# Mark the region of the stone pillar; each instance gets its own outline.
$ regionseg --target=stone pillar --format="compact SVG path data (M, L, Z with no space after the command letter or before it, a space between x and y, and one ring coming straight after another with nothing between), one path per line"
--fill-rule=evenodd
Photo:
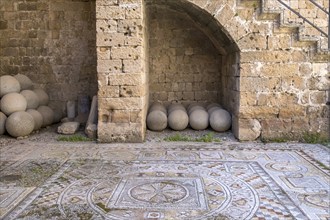
M146 60L146 45L144 41L145 35L145 17L143 0L97 0L96 3L97 55L98 89L98 101L99 105L98 118L98 138L100 142L140 142L144 141L145 135L145 124L147 104L146 79L147 81Z

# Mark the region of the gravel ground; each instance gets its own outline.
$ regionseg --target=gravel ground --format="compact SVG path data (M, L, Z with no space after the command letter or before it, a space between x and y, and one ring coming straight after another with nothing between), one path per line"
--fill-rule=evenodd
M146 138L146 142L159 142L164 141L165 138L173 136L178 134L182 137L199 138L210 133L214 134L212 138L219 139L222 141L237 141L234 136L230 131L226 132L219 133L209 129L201 131L196 131L189 128L182 131L174 131L170 129L166 129L161 132L156 132L147 130ZM57 127L61 124L54 124L54 125L44 128L38 131L31 134L27 137L23 138L14 138L7 135L0 135L0 147L7 146L16 142L58 142L58 138L63 135L57 133ZM85 136L84 131L84 127L81 127L79 131L75 134L79 134Z

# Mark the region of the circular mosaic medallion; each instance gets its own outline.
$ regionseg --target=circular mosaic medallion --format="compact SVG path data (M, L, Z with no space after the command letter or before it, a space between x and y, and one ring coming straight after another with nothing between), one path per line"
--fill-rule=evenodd
M188 193L187 189L183 186L179 184L167 182L153 182L155 183L150 183L139 185L134 187L129 190L129 195L133 198L139 201L156 204L160 204L173 203L177 202L187 197Z

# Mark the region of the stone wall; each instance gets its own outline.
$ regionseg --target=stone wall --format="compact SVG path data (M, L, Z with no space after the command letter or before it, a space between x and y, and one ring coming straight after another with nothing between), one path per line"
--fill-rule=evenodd
M64 112L66 100L76 100L78 95L87 95L91 96L97 93L96 68L95 33L95 1L83 0L78 1L56 0L5 0L0 2L0 75L14 75L20 73L28 76L39 87L44 88L50 96L51 104L55 107L61 107Z
M147 51L146 26L145 8L142 0L96 0L97 36L97 43L98 67L97 65L99 92L98 91L99 109L98 137L101 142L141 142L145 139L147 101L148 97L147 90L148 68L146 64L148 61Z
M52 101L62 103L84 93L91 95L98 90L99 114L98 135L101 142L139 142L144 140L146 126L145 119L149 100L176 101L202 101L201 96L209 101L217 99L233 114L232 132L241 140L288 138L297 139L306 132L329 135L329 108L326 104L329 99L329 68L330 53L319 49L327 47L326 38L304 24L304 31L291 24L299 20L295 15L284 11L277 5L271 5L272 0L231 0L98 0L94 1L82 0L7 0L0 2L0 74L27 74L39 87L44 87L51 96ZM313 11L307 0L289 0L290 4L325 29L327 20L318 9ZM145 13L148 7L155 8L158 13ZM327 0L317 0L327 8L329 4ZM306 34L318 36L306 38ZM163 15L170 15L169 20ZM282 20L278 20L282 12Z
M148 8L149 23L148 27L150 36L149 39L150 45L149 49L150 55L150 78L149 82L150 94L150 102L159 101L163 102L167 104L173 102L187 103L196 102L220 102L221 74L221 61L222 59L220 54L209 39L201 30L197 28L192 19L187 14L169 8L165 6L150 5Z

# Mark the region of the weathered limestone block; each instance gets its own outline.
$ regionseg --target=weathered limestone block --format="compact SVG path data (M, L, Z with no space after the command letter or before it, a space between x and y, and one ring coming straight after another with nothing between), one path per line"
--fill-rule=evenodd
M5 132L6 131L5 126L6 121L7 117L4 113L0 112L0 135L3 135Z
M33 83L30 79L30 78L26 76L21 74L18 74L14 76L19 82L20 84L21 90L29 90L33 89Z
M24 96L27 102L27 109L36 109L39 105L39 99L36 93L31 90L24 90L19 93Z
M12 92L14 93L9 93L5 95L2 97L0 102L1 104L1 111L7 115L8 116L13 113L19 111L25 111L27 106L27 102L24 96L18 93L16 93Z
M150 130L155 131L160 131L164 130L167 126L168 118L167 120L167 115L163 112L159 110L155 110L151 112L150 112L147 117L147 126Z
M262 127L259 121L255 119L239 119L239 129L237 138L242 141L249 141L257 139L260 136Z
M0 97L2 97L7 94L10 93L14 92L18 93L21 90L19 81L15 78L11 76L7 75L5 75L0 77Z
M48 105L49 101L49 97L47 93L42 89L34 89L33 92L36 92L34 93L38 96L39 100L39 104L40 106L43 105Z
M35 123L33 118L29 113L22 111L17 111L19 112L15 112L8 117L6 121L6 130L11 136L16 137L23 137L28 135L33 131L34 127L34 123Z
M124 123L120 124L116 123L104 123L101 121L99 121L98 126L98 141L101 142L132 142L130 143L139 142L143 142L145 138L145 127L143 124L137 123ZM111 131L111 133L108 132Z
M41 113L34 109L29 109L25 111L30 114L33 117L34 121L34 130L38 130L42 127L43 121L43 115L42 117Z
M66 123L62 123L58 128L57 132L61 134L74 134L78 131L80 124L79 122L64 122Z
M189 123L189 119L188 115L186 111L179 108L174 110L169 113L168 122L169 127L174 130L176 131L180 131L186 129Z

